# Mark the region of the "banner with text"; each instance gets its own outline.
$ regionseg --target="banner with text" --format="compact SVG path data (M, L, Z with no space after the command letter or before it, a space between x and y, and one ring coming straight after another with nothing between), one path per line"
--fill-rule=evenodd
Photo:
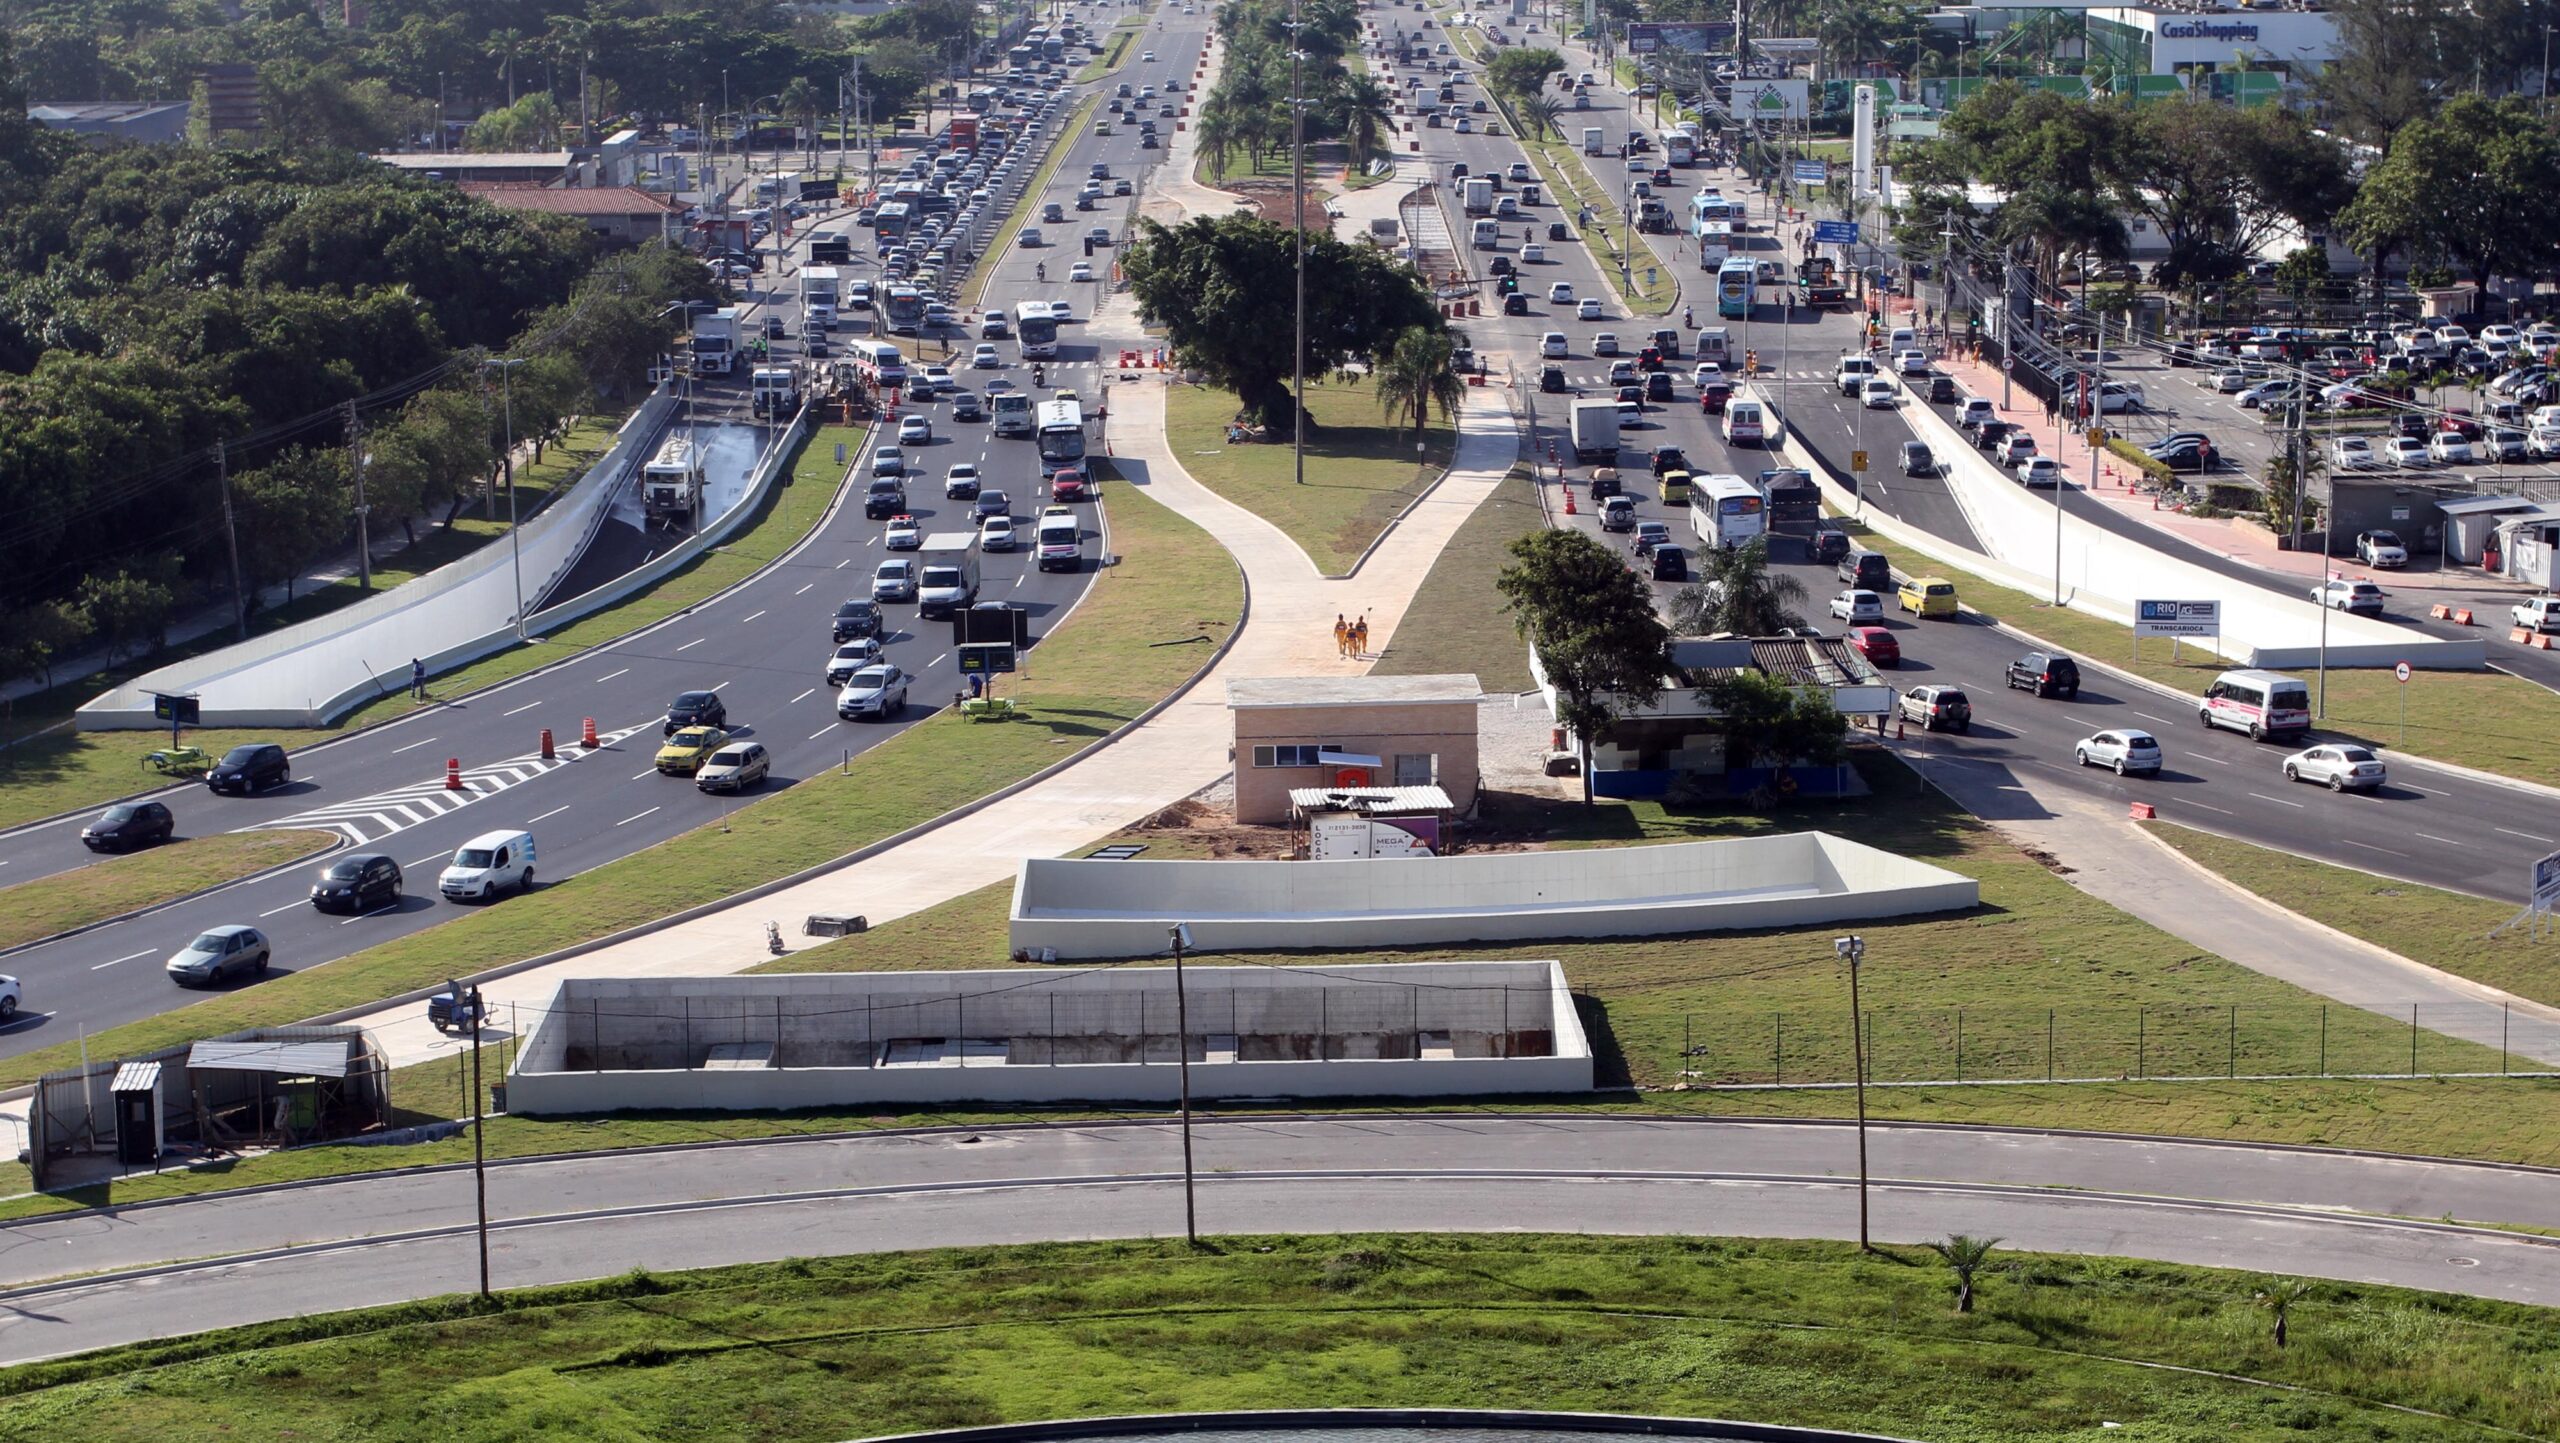
M2219 600L2137 600L2136 639L2155 637L2219 637Z

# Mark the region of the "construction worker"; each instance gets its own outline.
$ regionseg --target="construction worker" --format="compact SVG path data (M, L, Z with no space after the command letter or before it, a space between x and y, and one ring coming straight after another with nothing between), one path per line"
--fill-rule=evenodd
M1756 349L1746 349L1744 365L1745 374L1747 378L1756 377L1758 366L1757 354Z
M1351 631L1350 625L1343 615L1338 613L1333 629L1336 640L1338 657L1349 657L1349 647Z

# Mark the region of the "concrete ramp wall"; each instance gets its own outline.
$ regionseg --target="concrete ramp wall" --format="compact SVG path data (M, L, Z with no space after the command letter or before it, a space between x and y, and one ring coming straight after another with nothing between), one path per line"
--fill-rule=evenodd
M1203 951L1254 951L1777 928L1969 908L1978 903L1977 884L1962 875L1825 833L1807 832L1727 841L1379 861L1150 861L1026 860L1018 875L1009 935L1016 950L1048 948L1061 958L1128 957L1164 952L1168 925L1186 921Z

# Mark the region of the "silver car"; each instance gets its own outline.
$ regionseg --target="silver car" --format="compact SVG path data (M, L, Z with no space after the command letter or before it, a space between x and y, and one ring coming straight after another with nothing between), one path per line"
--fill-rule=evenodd
M240 975L257 976L268 970L271 949L264 935L253 927L235 924L214 927L203 933L169 959L165 968L172 980L182 986L216 984Z
M826 666L823 678L827 685L841 687L855 671L878 661L884 652L878 637L864 637L850 640L838 646Z
M2386 765L2366 746L2351 744L2324 744L2300 751L2286 758L2282 770L2286 780L2324 784L2334 791L2377 789L2386 782Z
M914 601L917 591L917 572L913 559L900 558L882 561L876 569L872 582L871 597L876 602L899 602Z
M2156 739L2146 732L2128 729L2113 729L2097 732L2075 744L2075 757L2080 766L2106 766L2120 776L2132 772L2157 774L2162 768L2162 751Z
M900 714L906 706L908 677L893 665L883 663L864 667L848 679L839 695L836 708L839 716L847 720L870 717L887 720Z
M708 793L741 791L764 781L769 774L770 760L768 752L761 744L752 742L733 742L716 750L695 774L698 790Z

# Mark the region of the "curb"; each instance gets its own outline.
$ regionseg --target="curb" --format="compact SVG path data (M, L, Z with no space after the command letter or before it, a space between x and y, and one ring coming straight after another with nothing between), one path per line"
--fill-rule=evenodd
M1408 501L1367 545L1347 570L1338 574L1319 573L1320 579L1333 582L1354 580L1371 558L1387 541L1401 524L1435 494L1450 478L1456 468L1456 452L1463 435L1462 427L1452 424L1452 451L1450 463L1440 468L1440 473L1430 484ZM1518 447L1515 433L1513 464L1518 460Z
M332 838L329 843L301 856L246 874L111 916L98 918L45 936L0 948L1 959L199 899L236 886L265 879L352 845L342 833L336 833L327 828L303 829L330 833Z

